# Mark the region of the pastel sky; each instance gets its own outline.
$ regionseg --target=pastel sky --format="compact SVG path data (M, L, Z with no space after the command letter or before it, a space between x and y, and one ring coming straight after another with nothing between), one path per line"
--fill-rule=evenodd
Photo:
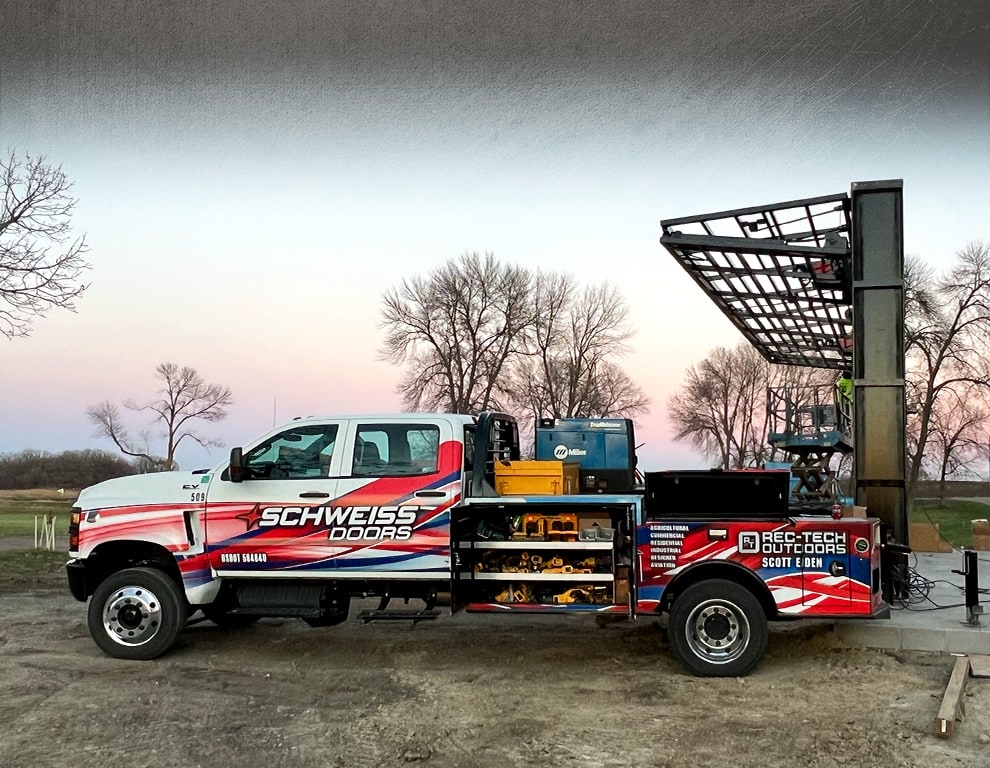
M492 252L504 262L571 272L582 284L611 281L628 300L636 336L623 365L652 399L652 411L637 422L642 469L703 466L688 446L671 442L665 405L687 369L715 346L736 344L740 337L658 243L660 219L848 191L851 181L904 179L906 250L942 267L970 240L990 240L990 6L983 0L938 3L891 0L599 2L179 2L2 0L0 34L0 149L42 155L64 167L79 200L73 224L90 245L91 286L74 313L60 311L36 322L31 337L0 342L0 452L113 447L93 437L85 407L101 400L147 399L155 390L154 367L163 360L196 367L207 380L231 386L236 401L227 420L205 431L237 445L298 414L398 411L398 369L379 360L381 294L405 276L420 274L465 251ZM184 468L219 464L226 451L187 445L177 457Z

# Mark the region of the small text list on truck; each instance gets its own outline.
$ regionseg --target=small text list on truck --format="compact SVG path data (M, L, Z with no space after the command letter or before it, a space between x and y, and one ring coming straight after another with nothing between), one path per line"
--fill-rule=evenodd
M229 460L209 471L152 473L110 480L83 490L71 512L68 576L71 594L88 605L88 626L97 645L111 657L139 660L155 659L172 647L188 619L198 612L219 625L248 625L262 616L299 617L314 627L335 625L348 619L352 598L379 598L378 608L359 613L361 620L436 619L440 595L453 611L541 614L601 613L633 619L668 614L668 634L673 654L692 674L735 677L749 672L764 656L769 620L792 618L875 618L890 614L880 590L881 529L878 519L791 515L787 507L788 472L647 472L644 490L579 493L576 466L564 461L520 462L518 425L507 413L478 415L414 414L297 419L242 448L232 448ZM415 607L389 608L394 597Z

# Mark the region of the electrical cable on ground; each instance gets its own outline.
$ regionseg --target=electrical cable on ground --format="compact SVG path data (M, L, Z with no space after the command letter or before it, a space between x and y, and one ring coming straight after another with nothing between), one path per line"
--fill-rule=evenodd
M917 560L916 554L912 553L913 563L906 567L903 578L899 578L895 572L892 594L892 608L916 611L931 611L952 608L965 607L966 603L943 605L936 602L929 596L937 584L942 583L964 592L964 587L946 580L931 580L921 574L916 570ZM981 589L980 594L987 594L989 590ZM925 603L930 603L930 606L917 607Z

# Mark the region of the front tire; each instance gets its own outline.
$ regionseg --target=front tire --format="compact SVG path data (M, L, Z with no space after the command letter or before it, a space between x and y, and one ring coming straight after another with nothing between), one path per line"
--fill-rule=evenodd
M711 579L694 584L676 597L671 608L668 630L672 653L694 675L710 677L744 676L757 665L765 653L768 632L765 612L756 597L748 590L734 582L722 579Z
M99 585L90 599L87 615L89 630L96 644L110 657L131 660L148 660L156 658L170 649L185 624L188 610L185 597L176 581L161 571L151 568L131 568L112 574Z

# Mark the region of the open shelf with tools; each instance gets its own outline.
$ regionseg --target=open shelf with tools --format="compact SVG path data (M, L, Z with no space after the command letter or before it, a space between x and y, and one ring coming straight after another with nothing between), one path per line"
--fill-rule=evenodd
M470 611L560 612L564 611L623 610L629 601L629 567L632 555L630 531L633 511L628 501L588 505L587 497L570 506L562 497L551 501L528 497L523 505L510 499L473 503L463 508L453 522L455 546L455 601Z

